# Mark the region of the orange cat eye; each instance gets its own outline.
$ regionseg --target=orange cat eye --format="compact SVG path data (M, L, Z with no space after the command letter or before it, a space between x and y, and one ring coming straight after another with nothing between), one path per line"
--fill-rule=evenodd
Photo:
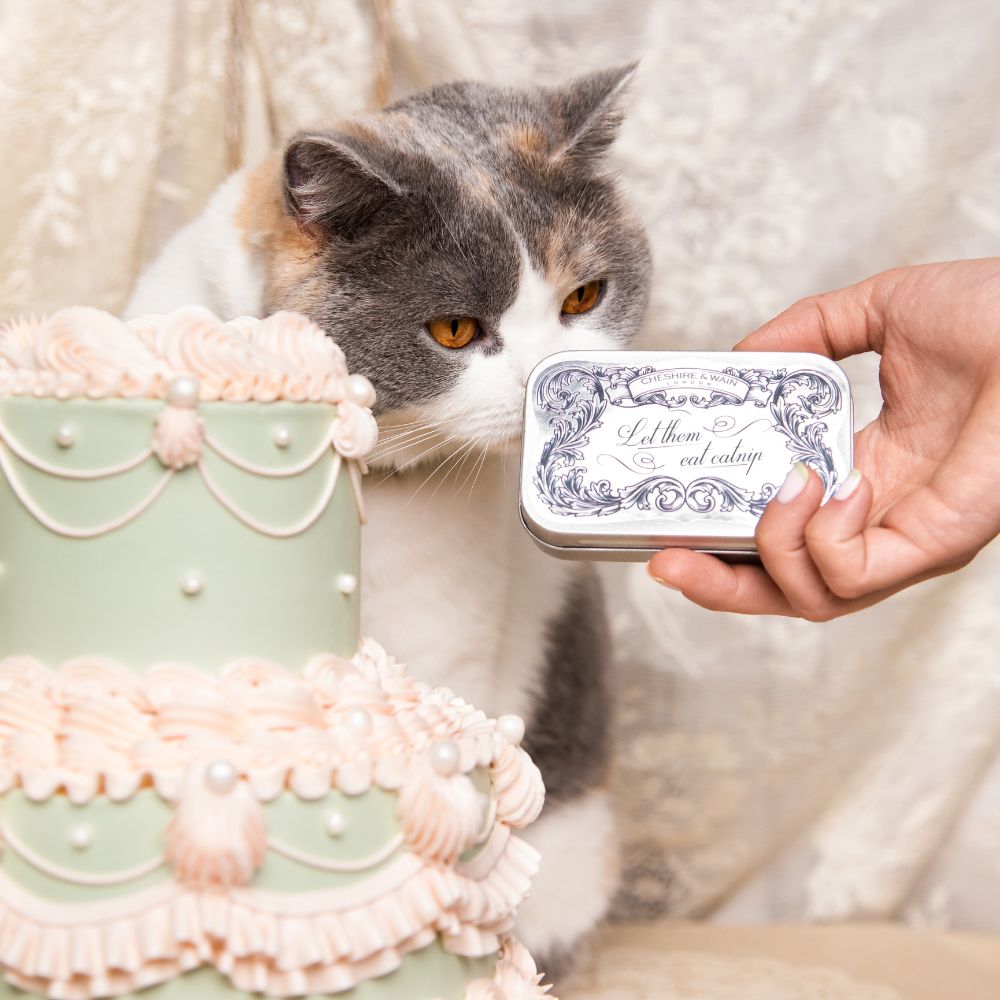
M454 349L463 348L475 339L480 332L480 327L477 318L466 317L446 317L430 321L427 325L428 330L432 337L440 344L445 347Z
M593 280L579 286L564 299L561 308L562 315L578 315L589 311L596 305L600 298L603 290L603 281Z

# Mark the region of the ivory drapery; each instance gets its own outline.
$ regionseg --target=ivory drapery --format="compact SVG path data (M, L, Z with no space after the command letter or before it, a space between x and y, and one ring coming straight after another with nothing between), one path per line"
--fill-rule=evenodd
M996 253L1000 236L1000 60L1000 8L990 0L954 5L921 0L757 0L742 4L672 0L506 0L173 0L8 0L0 5L0 140L4 152L0 220L0 315L83 302L114 310L123 304L136 273L171 231L196 214L232 164L253 161L299 126L343 115L436 81L461 76L507 81L555 81L573 73L642 56L632 109L614 156L652 235L657 273L644 346L722 349L793 299L901 263ZM633 919L680 915L733 920L821 920L877 916L933 925L1000 930L1000 616L996 612L1000 551L995 544L962 573L915 588L874 609L828 625L708 614L646 581L641 567L607 567L618 639L619 730L615 786L623 816L627 879L616 911ZM879 402L871 363L851 364L861 419L874 413Z

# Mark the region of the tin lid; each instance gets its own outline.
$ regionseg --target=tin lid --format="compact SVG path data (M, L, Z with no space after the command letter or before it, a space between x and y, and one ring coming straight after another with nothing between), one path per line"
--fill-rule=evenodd
M822 355L796 353L578 351L552 355L534 369L527 383L520 498L522 521L547 550L593 550L596 558L673 546L731 552L755 552L754 533L759 517L795 462L803 461L816 470L826 487L825 501L852 468L853 432L850 387L843 369Z

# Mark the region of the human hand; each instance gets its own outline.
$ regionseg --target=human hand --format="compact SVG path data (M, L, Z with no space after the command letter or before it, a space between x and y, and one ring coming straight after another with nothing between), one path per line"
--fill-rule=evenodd
M879 377L884 402L878 418L855 435L855 469L828 503L820 508L823 489L818 475L801 464L795 467L761 518L755 535L763 566L730 565L711 555L678 549L663 550L649 561L649 574L707 609L753 614L781 614L822 622L868 606L914 583L964 567L1000 530L1000 257L894 269L843 289L804 299L742 340L735 350L816 352L838 359L872 350L881 355Z

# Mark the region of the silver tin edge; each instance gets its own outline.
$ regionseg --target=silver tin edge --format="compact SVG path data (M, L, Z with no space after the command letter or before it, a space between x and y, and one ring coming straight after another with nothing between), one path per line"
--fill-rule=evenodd
M670 547L680 547L713 554L732 562L760 561L754 538L677 536L619 536L624 541L633 541L631 545L608 545L608 536L580 533L573 535L553 532L534 520L524 502L526 484L531 483L531 470L526 469L528 441L527 428L521 438L519 506L520 521L538 548L557 558L571 560L586 560L645 561L654 553ZM658 354L707 354L736 352L662 351L623 351L610 349L596 350L578 351L567 350L547 356L533 368L528 378L525 393L525 412L539 374L562 359L582 359ZM747 352L754 354L772 353L776 355L817 358L817 367L837 370L845 396L845 408L848 412L850 431L846 449L848 470L853 469L854 449L854 402L849 379L840 364L823 355L809 352Z
M688 544L681 545L669 542L649 548L629 547L570 546L553 544L545 541L534 532L526 521L522 507L521 512L521 523L537 547L555 558L572 561L600 561L645 562L653 555L665 548L674 547L682 547L717 556L729 562L760 562L756 547L743 550L733 549L692 547L689 539L684 539Z

